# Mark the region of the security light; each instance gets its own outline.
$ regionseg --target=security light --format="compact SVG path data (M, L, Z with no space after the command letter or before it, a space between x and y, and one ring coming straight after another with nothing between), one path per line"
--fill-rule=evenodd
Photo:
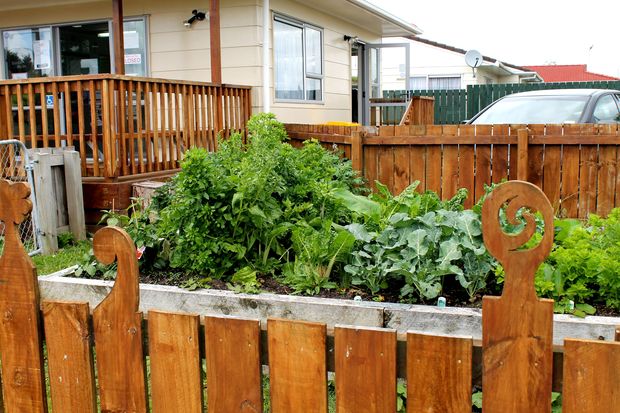
M190 28L194 21L199 20L197 21L202 21L206 19L206 14L205 12L201 12L197 10L193 10L192 12L192 16L188 20L184 21L184 25L186 28Z

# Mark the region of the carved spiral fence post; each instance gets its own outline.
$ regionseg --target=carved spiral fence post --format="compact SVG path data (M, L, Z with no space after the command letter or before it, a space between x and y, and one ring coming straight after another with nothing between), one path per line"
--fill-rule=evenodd
M483 393L492 397L483 397L483 409L485 413L526 412L551 412L552 366L553 355L552 342L553 316L553 300L537 298L534 285L535 272L548 255L553 244L553 209L543 192L533 184L521 181L512 181L499 185L485 200L482 212L482 220L484 243L488 250L502 265L505 271L504 291L501 297L483 297ZM525 226L521 232L515 235L506 233L501 227L500 214L503 207L509 224L519 225L518 211L522 209ZM541 241L534 247L528 249L522 246L536 233L536 221L533 212L540 212L544 222L544 234Z
M4 224L4 248L0 263L0 349L2 360L2 382L5 408L7 412L47 412L40 329L39 306L39 293L35 266L20 241L18 227L26 218L32 209L32 205L29 199L30 189L26 183L13 183L3 179L0 182L0 219Z

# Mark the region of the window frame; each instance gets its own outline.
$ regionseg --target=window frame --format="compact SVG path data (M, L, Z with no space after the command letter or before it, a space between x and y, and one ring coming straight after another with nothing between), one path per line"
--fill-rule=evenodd
M274 83L273 86L273 99L274 103L288 103L311 104L325 104L325 80L324 30L322 27L279 13L273 13L272 20L272 62ZM276 81L277 77L275 41L275 22L279 22L300 28L302 31L302 51L303 73L303 93L304 99L289 99L276 97ZM306 32L306 27L320 32L320 61L321 73L312 73L307 71ZM307 94L307 79L317 80L320 82L321 92L321 99L317 100L311 100L306 98Z
M51 24L17 26L0 28L0 51L2 54L0 61L0 79L8 80L8 68L6 62L5 50L4 33L8 31L49 28L51 32L53 59L52 76L60 76L61 68L60 62L59 37L59 28L65 26L96 23L108 23L109 30L110 54L111 62L113 62L115 57L114 55L112 23L112 19L89 19L76 21L49 23ZM123 23L135 21L143 21L145 33L144 43L145 71L144 77L151 77L150 64L150 52L149 19L147 15L139 15L135 16L124 16ZM114 75L115 67L111 64L111 71Z
M463 85L463 74L443 74L439 75L419 74L410 75L409 80L412 84L414 78L425 78L425 89L413 89L416 90L461 90ZM454 89L432 89L429 87L431 79L441 79L444 78L448 78L457 79L458 77L461 87Z

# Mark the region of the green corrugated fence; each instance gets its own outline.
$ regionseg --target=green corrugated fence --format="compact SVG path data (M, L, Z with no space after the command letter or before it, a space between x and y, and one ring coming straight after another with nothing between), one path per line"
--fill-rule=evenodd
M414 96L429 96L435 98L435 124L457 124L471 117L499 98L509 94L533 90L552 89L594 88L605 89L620 89L620 81L593 81L589 82L534 83L510 84L469 85L466 90L387 90L383 92L383 98L400 98ZM400 120L405 107L395 107L383 115L383 124L393 124L392 119Z

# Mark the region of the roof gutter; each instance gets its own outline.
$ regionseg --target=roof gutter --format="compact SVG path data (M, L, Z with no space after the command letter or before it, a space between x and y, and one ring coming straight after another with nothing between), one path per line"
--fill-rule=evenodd
M502 69L509 73L509 74L518 76L521 81L530 82L530 81L537 82L543 82L543 80L537 72L533 71L516 71L512 69L500 61L498 60L496 63L497 67Z
M418 35L423 33L418 27L413 24L408 23L401 19L370 3L364 0L345 0L348 2L358 7L363 9L372 14L381 18L386 21L395 25L406 31L412 35Z

